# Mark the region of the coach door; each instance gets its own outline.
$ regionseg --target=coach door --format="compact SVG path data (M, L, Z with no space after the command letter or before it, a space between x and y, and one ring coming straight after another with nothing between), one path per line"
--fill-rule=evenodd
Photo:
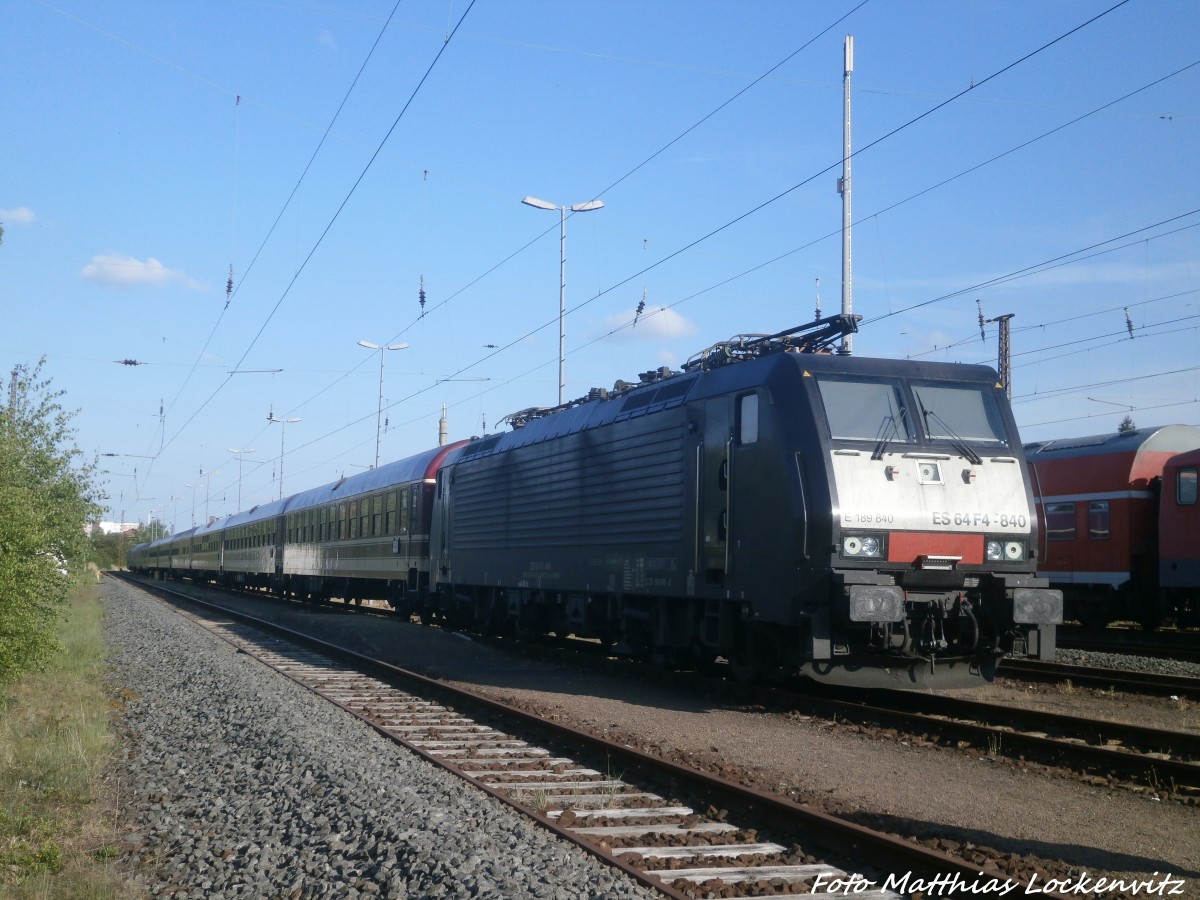
M733 408L731 397L721 397L707 401L705 406L703 443L697 447L697 494L698 500L697 543L698 569L707 583L722 583L730 567L729 551L730 541L730 475L732 443Z
M450 507L451 473L449 468L443 467L437 472L429 539L429 555L431 562L430 585L449 582L451 575L450 552Z
M282 578L284 561L284 547L286 532L286 516L281 514L275 518L275 529L273 554L274 560L274 571L277 578Z

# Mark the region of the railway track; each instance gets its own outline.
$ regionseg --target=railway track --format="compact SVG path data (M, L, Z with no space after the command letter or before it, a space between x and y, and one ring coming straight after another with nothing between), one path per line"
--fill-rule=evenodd
M962 747L971 746L984 753L1067 768L1100 780L1129 779L1172 798L1200 804L1200 734L1024 709L972 699L924 694L890 696L887 707L867 701L828 701L847 714L849 704L864 720L899 728L938 743Z
M802 692L783 686L754 685L752 691L719 678L703 679L705 689L723 694L734 703L764 706L788 714L805 714L893 739L908 737L993 758L1036 763L1078 774L1094 784L1124 784L1155 792L1159 797L1200 805L1200 734L1028 710L979 700L915 692L887 692L883 702L876 693L811 685ZM1200 697L1200 679L1019 660L1006 671L1019 677L1087 684L1101 688ZM589 656L588 665L609 665L634 677L675 678L681 691L695 692L699 676L692 672L668 673L643 663L607 660L583 649L525 643L523 653L561 661L562 654Z
M1033 660L1003 660L997 673L1002 677L1011 677L1031 681L1064 683L1069 681L1073 684L1107 690L1119 690L1129 692L1200 700L1200 678L1188 676Z
M852 895L873 900L896 897L954 878L978 896L1002 895L1006 876L902 839L811 810L783 798L658 758L356 654L220 607L212 607L221 621L203 624L248 654L370 724L377 731L468 780L482 790L521 809L552 830L669 897L732 896L801 892L814 897Z
M1059 626L1057 641L1059 647L1081 650L1130 654L1176 660L1200 661L1200 632L1183 630L1163 630L1148 632L1140 628L1122 627L1111 627L1100 630L1091 630L1074 626Z
M1167 798L1200 805L1200 734L1028 709L981 700L920 692L888 691L882 700L878 692L810 685L803 691L781 685L755 685L752 690L724 679L703 677L692 672L670 673L654 670L652 678L675 678L681 691L695 692L701 682L704 690L735 704L763 708L779 713L807 715L902 741L907 736L992 757L1031 762L1077 773L1096 783L1131 783ZM1127 673L1133 676L1123 690L1139 684L1164 691L1169 686L1193 697L1184 679L1165 683L1137 678L1148 673ZM648 678L652 667L625 661L608 661L620 669L630 668ZM544 647L526 651L554 658L562 649ZM1108 689L1115 684L1111 675L1096 683Z

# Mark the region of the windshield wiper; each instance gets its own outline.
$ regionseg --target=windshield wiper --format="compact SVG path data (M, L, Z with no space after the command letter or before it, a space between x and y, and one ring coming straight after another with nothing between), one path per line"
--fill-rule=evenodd
M921 407L926 426L926 433L932 435L928 424L931 419L942 429L950 440L951 445L973 464L978 465L982 464L982 458L939 416L934 411Z
M893 439L899 436L899 430L895 416L889 415L883 420L877 433L877 441L876 446L871 456L871 460L880 460ZM905 414L905 408L901 406L899 413L902 418Z

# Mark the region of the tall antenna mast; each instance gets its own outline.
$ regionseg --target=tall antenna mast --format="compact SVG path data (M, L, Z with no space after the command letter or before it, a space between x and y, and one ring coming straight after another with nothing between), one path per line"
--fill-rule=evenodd
M852 35L847 35L844 46L844 73L843 172L838 182L838 190L842 198L843 214L842 237L842 315L848 317L853 313L852 291L852 267L851 234L852 213L851 192L851 76L853 69L854 40ZM852 354L852 337L847 333L843 338L838 353L846 355Z

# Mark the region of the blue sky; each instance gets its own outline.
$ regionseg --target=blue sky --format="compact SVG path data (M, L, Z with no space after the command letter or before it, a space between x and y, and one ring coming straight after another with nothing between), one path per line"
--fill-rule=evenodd
M450 2L189 2L6 2L0 181L0 365L37 362L66 395L82 450L103 455L111 519L161 519L177 528L278 496L293 493L374 463L380 358L356 342L408 343L384 358L384 461L435 445L444 404L451 440L495 430L505 414L557 400L559 215L520 204L526 194L567 205L602 198L605 208L566 219L567 398L685 359L732 334L773 332L811 320L818 288L825 313L841 309L842 42L853 34L854 311L864 316L855 354L996 364L996 324L980 340L977 300L987 318L1012 312L1013 405L1024 439L1107 432L1129 413L1139 426L1200 422L1200 8L1191 0L1108 2L816 0L805 2L454 0Z

